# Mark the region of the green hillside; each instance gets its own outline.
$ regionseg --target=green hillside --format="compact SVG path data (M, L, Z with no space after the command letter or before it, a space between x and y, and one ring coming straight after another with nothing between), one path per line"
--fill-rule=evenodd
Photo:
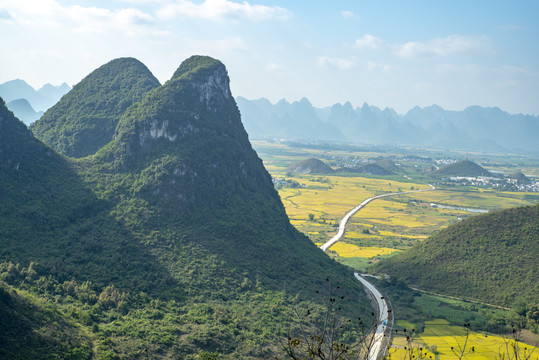
M322 161L318 159L314 158L310 158L305 160L304 160L294 164L289 167L289 170L296 173L305 174L327 174L335 172L333 169Z
M432 175L437 176L445 176L476 177L480 176L489 177L496 177L493 174L479 165L473 162L468 160L464 160L456 163L449 164L433 172Z
M531 184L531 180L521 172L517 172L519 173L516 173L508 175L509 178L517 180L518 184L521 184L526 185Z
M129 106L142 99L149 90L159 86L159 82L141 62L132 58L121 58L113 60L97 69L87 76L79 83L56 104L45 113L39 120L32 124L31 129L36 137L49 145L58 152L65 155L78 158L93 154L100 148L110 141L121 116Z
M371 311L362 288L347 269L330 259L291 225L269 175L249 143L236 104L230 93L227 71L223 64L211 58L197 56L186 60L167 83L152 90L140 101L127 108L119 120L112 139L94 155L79 159L65 158L37 140L4 106L0 106L0 196L0 235L3 245L0 249L0 285L9 291L16 291L28 301L51 303L61 318L80 327L92 342L92 356L104 359L130 358L189 359L205 351L227 359L265 358L279 348L277 335L283 335L291 306L297 302L316 315L323 312L322 300L315 293L327 288L327 279L340 286L340 295L345 296L344 311L355 318ZM85 340L69 342L68 349L79 349ZM46 328L45 333L52 337L55 332Z
M27 299L8 289L0 283L0 359L49 359L53 357L63 359L89 359L91 354L91 340L74 322L67 319L57 312L52 305L41 303ZM32 275L19 273L19 276ZM17 269L12 269L11 272L17 272Z
M80 281L91 281L102 287L112 283L122 288L155 293L156 284L161 286L171 279L163 267L147 256L147 251L134 241L132 235L109 214L112 204L98 198L76 171L72 163L33 137L24 124L14 117L5 106L0 106L0 194L2 201L0 208L0 236L2 243L0 250L0 260L28 265L32 261L38 262L45 272L55 273L59 280L70 280L75 274ZM140 273L141 269L155 273L157 281L149 281ZM124 256L129 253L129 260Z
M400 169L392 160L385 158L387 159L381 159L376 161L375 164L384 169L388 171L393 173L401 171L400 170Z
M472 217L440 231L408 251L380 262L374 269L378 272L386 273L418 288L444 294L479 300L488 303L512 307L521 299L530 304L536 303L539 292L539 256L539 205L509 209Z

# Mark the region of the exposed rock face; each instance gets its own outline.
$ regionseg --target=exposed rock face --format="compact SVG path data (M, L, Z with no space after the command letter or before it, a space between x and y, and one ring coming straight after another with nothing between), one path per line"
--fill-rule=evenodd
M229 80L225 66L220 62L209 57L195 56L185 60L168 82L148 95L145 99L128 109L120 121L111 144L98 153L98 157L115 164L120 171L152 171L152 181L145 181L139 188L139 195L153 203L159 202L161 211L178 212L182 209L192 209L197 202L204 201L208 206L222 209L223 204L229 202L230 193L237 195L245 191L258 192L267 196L266 201L276 207L282 207L271 183L271 179L250 144L242 124L240 114L229 87Z
M207 81L200 83L193 83L193 87L200 93L200 102L204 102L211 109L211 102L221 97L228 101L231 97L228 76L225 69L220 67L214 71L214 74L208 77ZM214 108L212 109L215 111L218 109Z

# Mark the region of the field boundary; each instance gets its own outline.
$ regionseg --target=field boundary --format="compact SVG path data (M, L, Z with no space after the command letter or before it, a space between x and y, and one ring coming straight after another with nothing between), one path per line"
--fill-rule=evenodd
M446 295L424 290L410 286L408 287L411 289L423 293L427 294L455 300L474 303L491 307L503 310L513 310L513 309L483 302L480 301L472 298L461 298L449 295Z

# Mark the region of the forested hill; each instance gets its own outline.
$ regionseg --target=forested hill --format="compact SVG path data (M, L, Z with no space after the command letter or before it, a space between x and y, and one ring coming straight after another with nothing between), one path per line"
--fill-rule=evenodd
M37 121L31 125L31 129L36 137L49 145L61 154L78 158L93 154L100 148L112 140L112 136L121 116L129 106L143 98L148 91L160 85L158 81L143 63L133 58L121 58L113 60L97 69L87 76L64 96Z
M413 286L439 293L478 300L488 303L511 307L521 298L528 303L536 303L539 292L539 257L539 205L509 209L472 217L440 231L408 251L380 262L376 267L376 271L401 279Z
M278 346L277 334L286 326L289 310L295 296L316 316L321 313L323 299L316 296L317 291L324 292L330 282L340 286L339 294L346 297L343 309L355 318L372 312L367 301L361 287L347 269L333 261L291 225L269 175L250 144L230 89L227 71L223 63L208 57L195 56L184 61L168 82L151 90L120 114L112 136L103 130L95 133L105 145L94 154L80 159L66 158L38 140L1 103L0 124L0 237L0 286L6 299L1 310L18 319L29 307L13 308L21 301L50 303L66 323L83 328L84 337L73 350L67 343L35 351L39 358L62 357L59 351L80 351L80 359L99 358L192 358L204 351L229 359L269 357ZM71 120L83 127L94 118L80 113ZM33 328L46 337L55 335L54 328ZM20 347L5 349L11 358L21 356ZM7 335L6 343L16 343L0 322L0 333ZM73 90L72 104L84 103ZM29 293L28 299L17 299L14 291L24 297ZM54 135L65 140L65 133L59 133ZM92 83L101 84L99 76ZM114 69L123 74L122 66ZM115 97L117 105L124 100ZM83 344L94 344L91 350Z
M463 160L455 163L449 164L437 170L432 173L433 176L449 176L472 177L477 177L481 176L488 177L496 177L493 174L479 165L471 161L467 160Z

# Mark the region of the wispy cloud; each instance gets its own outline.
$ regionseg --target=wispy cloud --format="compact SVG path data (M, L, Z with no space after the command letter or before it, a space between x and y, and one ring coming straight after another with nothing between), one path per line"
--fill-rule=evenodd
M348 70L354 67L355 63L351 60L341 58L329 57L325 56L321 56L317 58L316 66L321 67L330 67L342 70Z
M369 71L379 71L386 72L390 70L391 68L389 65L385 64L381 64L370 61L367 61L367 62L366 66Z
M12 17L9 12L5 9L0 9L0 20L11 20L12 18Z
M458 55L463 55L476 54L490 50L490 41L487 37L480 36L451 35L444 38L438 38L424 42L408 42L404 44L394 46L394 51L397 56L404 58L439 57L444 57Z
M181 17L221 21L228 20L236 21L241 19L246 20L260 21L267 20L283 20L292 17L292 12L284 8L276 6L252 5L246 1L239 3L227 0L205 0L202 4L197 4L189 0L178 0L174 2L166 5L157 11L158 16L165 18Z
M365 34L364 36L360 38L355 41L354 45L359 48L365 48L378 49L384 46L384 44L383 40L379 38L369 34Z
M104 34L111 30L131 35L146 34L162 34L163 32L150 28L156 22L153 16L138 9L134 8L123 8L111 10L111 9L92 6L88 7L78 5L66 6L55 0L31 0L25 1L7 0L3 2L14 20L25 26L35 28L67 28L75 32Z
M346 19L350 19L359 20L362 18L359 15L351 11L346 10L342 10L344 11L341 11L341 16Z

